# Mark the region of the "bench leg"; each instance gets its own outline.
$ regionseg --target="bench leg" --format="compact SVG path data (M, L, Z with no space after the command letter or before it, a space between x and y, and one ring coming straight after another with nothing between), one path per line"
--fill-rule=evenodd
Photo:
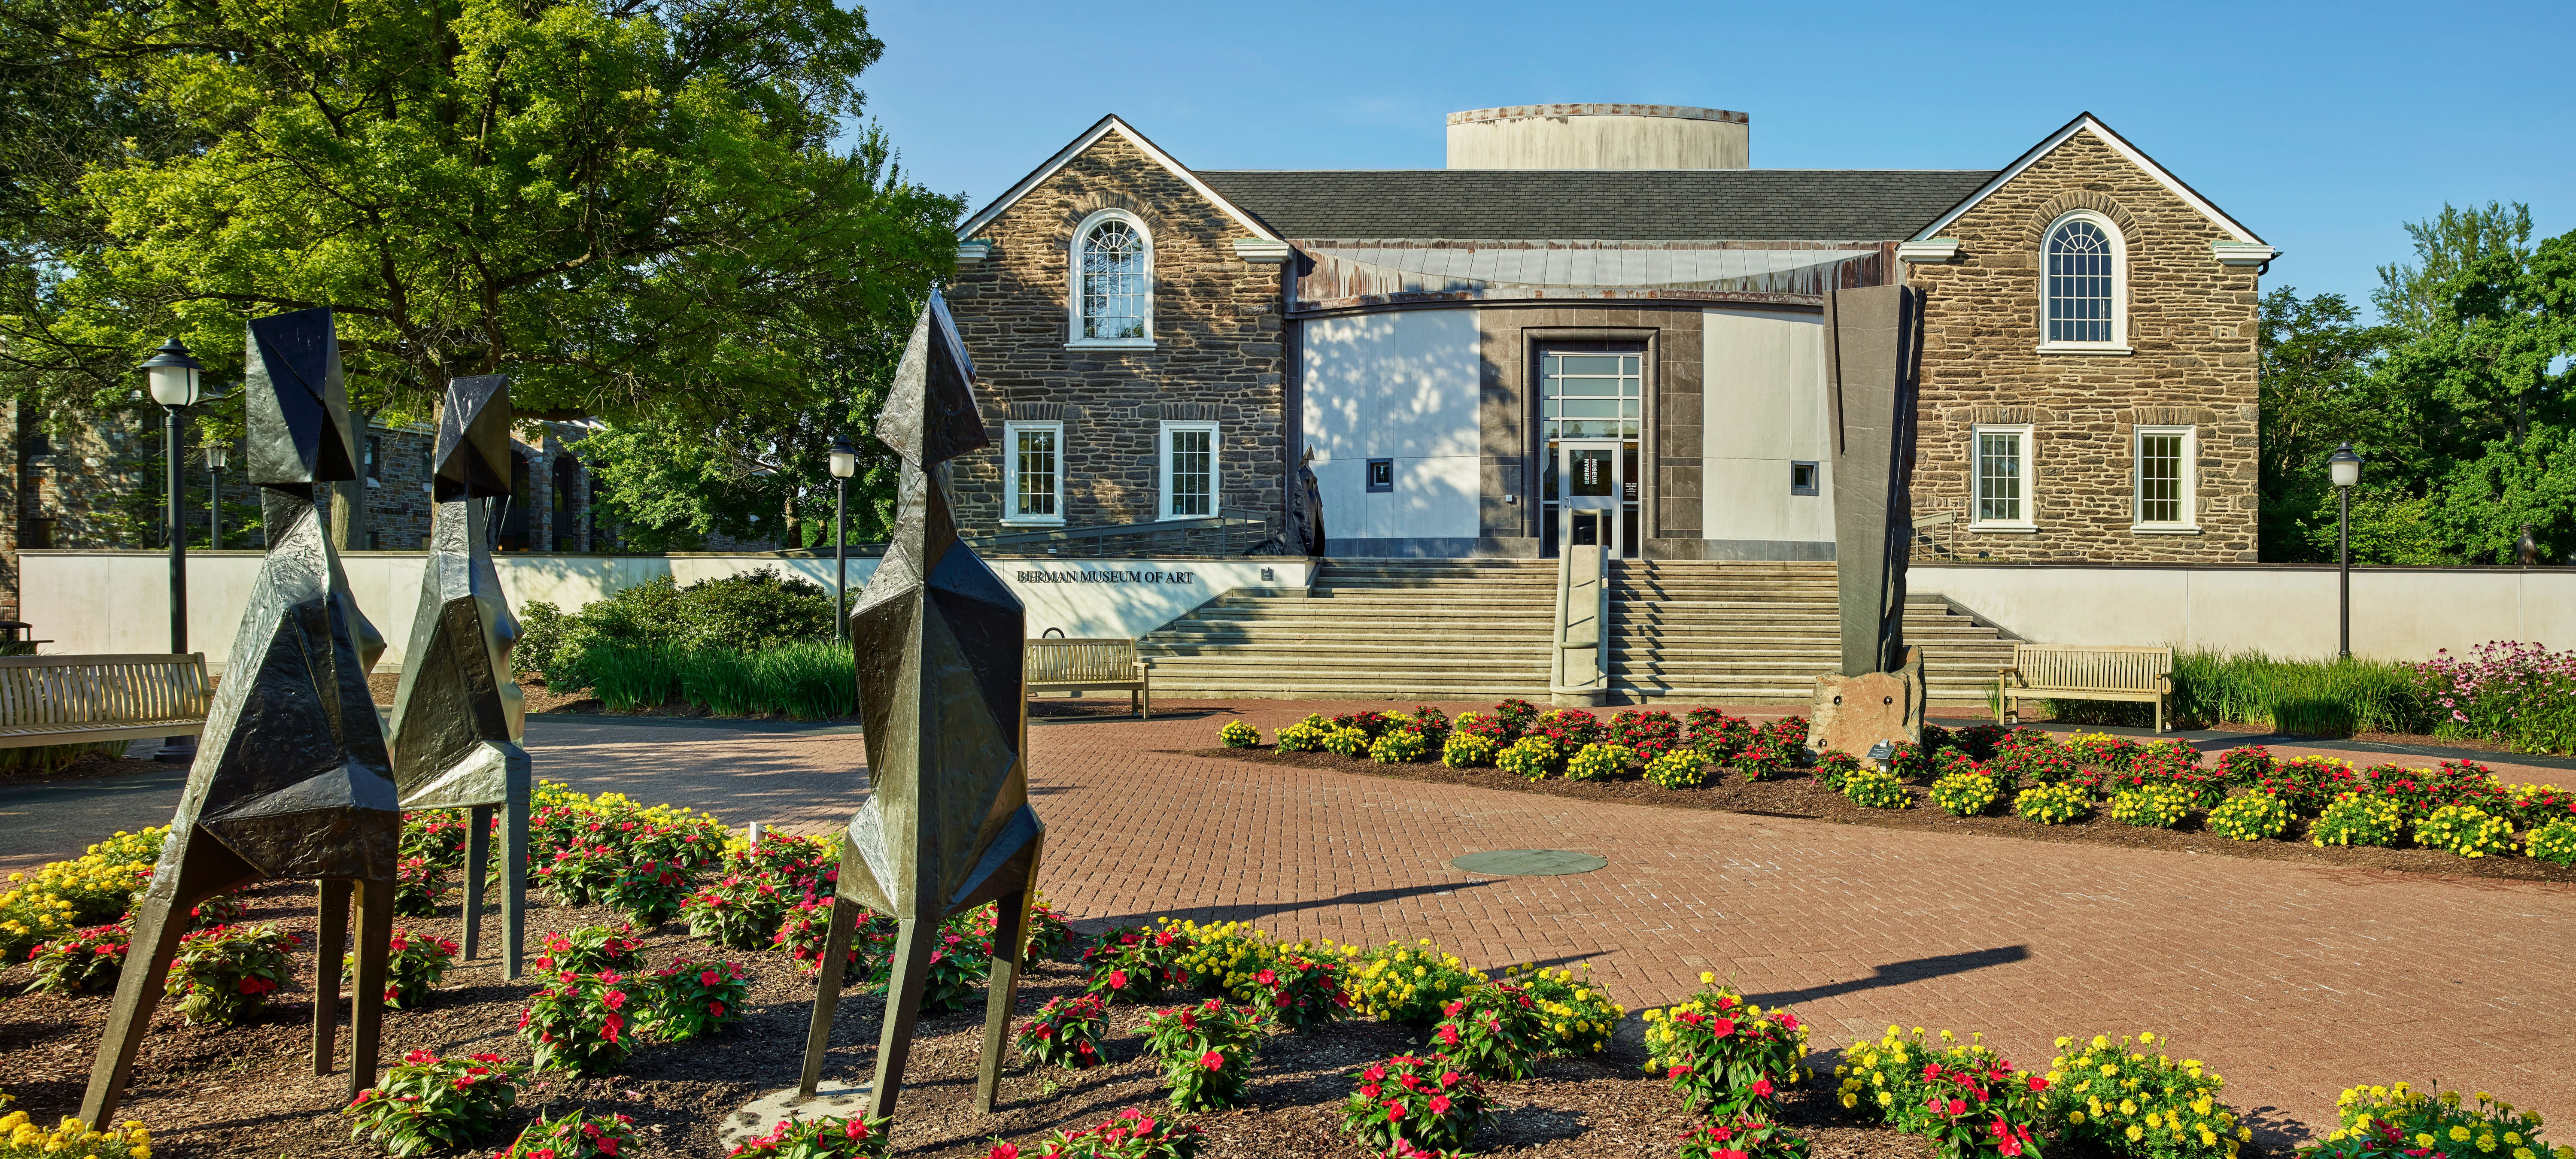
M2162 735L2166 730L2166 707L2165 700L2160 697L2154 702L2155 710L2155 732Z

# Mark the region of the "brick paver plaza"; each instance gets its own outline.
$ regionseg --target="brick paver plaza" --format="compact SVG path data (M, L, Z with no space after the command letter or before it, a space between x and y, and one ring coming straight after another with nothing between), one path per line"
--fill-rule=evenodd
M1139 922L1160 914L1250 921L1283 937L1365 942L1429 936L1481 968L1521 961L1584 962L1631 1009L1686 997L1707 969L1767 1002L1791 1002L1817 1026L1819 1050L1878 1035L1890 1023L1983 1032L2023 1065L2044 1065L2055 1035L2155 1031L2228 1077L2230 1099L2257 1122L2330 1123L2335 1093L2354 1082L2434 1081L2497 1094L2576 1125L2576 887L2319 868L2274 861L1903 831L1705 811L1608 804L1198 757L1175 751L1211 747L1223 717L1041 721L1031 726L1031 796L1051 829L1041 881L1076 920ZM705 746L665 728L602 726L583 745L540 744L540 773L649 800L690 800L726 816L824 833L845 820L855 798L831 769L855 769L865 758L857 735L709 733ZM1489 879L1445 868L1460 853L1510 848L1570 848L1608 857L1608 868L1577 876ZM1267 729L1344 704L1240 701L1241 718Z

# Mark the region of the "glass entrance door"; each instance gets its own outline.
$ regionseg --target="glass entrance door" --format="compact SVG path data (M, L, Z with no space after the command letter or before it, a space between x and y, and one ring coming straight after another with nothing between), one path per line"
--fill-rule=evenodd
M1550 349L1540 352L1541 423L1545 449L1541 462L1541 529L1543 554L1553 557L1563 543L1599 543L1609 547L1612 557L1634 557L1638 549L1639 447L1643 397L1643 357L1631 349Z
M1557 486L1556 505L1558 536L1555 546L1600 544L1611 558L1623 557L1628 537L1623 533L1624 449L1620 442L1609 440L1563 441L1556 443L1554 468L1549 474Z

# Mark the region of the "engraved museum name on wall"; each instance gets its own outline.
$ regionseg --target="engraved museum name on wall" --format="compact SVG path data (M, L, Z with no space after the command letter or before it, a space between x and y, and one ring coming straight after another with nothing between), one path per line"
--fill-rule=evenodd
M1033 584L1060 583L1195 584L1195 573L1183 571L1100 570L1050 571L1021 570L1014 573L1015 582Z

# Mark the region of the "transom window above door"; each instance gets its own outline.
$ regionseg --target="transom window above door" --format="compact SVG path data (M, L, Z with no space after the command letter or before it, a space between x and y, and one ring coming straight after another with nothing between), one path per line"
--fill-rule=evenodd
M1642 414L1642 356L1637 354L1600 354L1544 353L1541 368L1543 437L1548 440L1594 438L1639 438Z

